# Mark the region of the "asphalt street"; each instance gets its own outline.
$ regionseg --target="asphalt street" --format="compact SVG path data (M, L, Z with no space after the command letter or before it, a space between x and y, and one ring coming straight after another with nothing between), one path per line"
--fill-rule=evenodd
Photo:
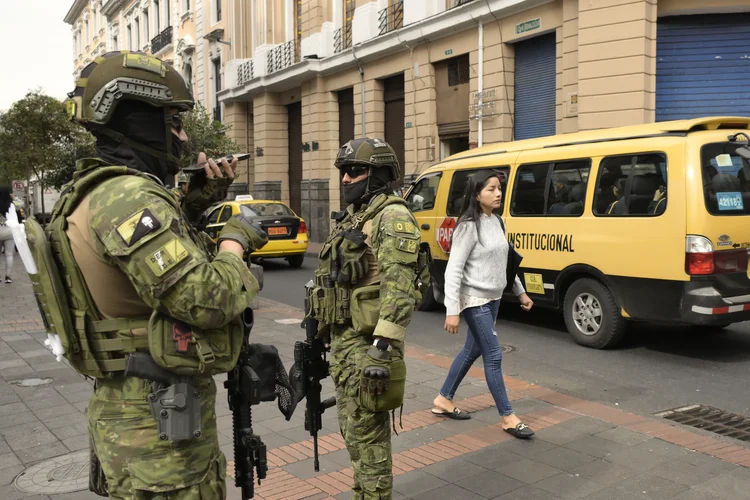
M750 371L750 322L736 324L717 335L698 334L686 328L669 328L645 325L631 325L627 338L618 349L605 351L590 349L575 344L567 332L561 314L538 309L526 314L515 305L509 304L500 308L498 331L501 344L513 348L504 357L503 373L547 386L561 392L590 400L619 406L626 410L647 414L694 404L704 404L750 416L750 386L747 382ZM318 260L307 256L302 268L293 270L282 260L264 262L264 286L261 296L301 308L303 304L304 284L311 278ZM461 349L465 336L465 323L459 335L453 336L443 330L444 311L416 312L408 331L407 341L448 356L453 356Z

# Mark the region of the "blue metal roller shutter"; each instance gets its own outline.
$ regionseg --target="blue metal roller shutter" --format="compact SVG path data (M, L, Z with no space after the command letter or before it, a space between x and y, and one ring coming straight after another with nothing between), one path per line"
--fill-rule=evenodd
M556 134L556 36L554 32L515 44L515 78L514 83L515 91L514 138L518 140L552 135Z
M656 102L656 121L664 121L712 115L729 115L750 116L750 88L748 84L750 77L750 14L720 14L670 17L659 19L657 27Z

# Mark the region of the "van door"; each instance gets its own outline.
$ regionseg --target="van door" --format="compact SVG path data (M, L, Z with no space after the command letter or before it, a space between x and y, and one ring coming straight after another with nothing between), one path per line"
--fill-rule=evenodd
M439 250L437 243L436 234L437 229L442 219L439 214L437 201L440 193L439 187L443 175L441 171L433 174L428 174L419 179L409 191L405 198L410 209L416 218L420 228L421 236L422 241L430 244L432 254L435 256Z

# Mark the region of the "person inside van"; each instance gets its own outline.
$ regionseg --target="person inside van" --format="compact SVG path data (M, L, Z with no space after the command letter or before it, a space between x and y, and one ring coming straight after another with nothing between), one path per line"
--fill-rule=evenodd
M658 189L655 191L653 199L648 207L648 215L660 215L664 213L666 206L667 197L666 196L666 185L660 185Z
M627 211L627 205L624 199L626 180L627 182L627 177L621 177L616 181L612 187L612 194L615 199L612 203L609 204L605 213L608 215L624 215Z
M493 214L493 209L498 209L502 202L502 191L500 179L496 172L481 171L469 177L460 216L452 238L452 245L445 273L445 299L446 313L445 330L452 334L458 333L461 315L469 326L464 347L454 360L438 396L434 400L433 414L457 420L470 419L470 415L460 410L452 401L459 386L476 359L481 355L483 359L485 375L491 393L501 416L503 430L518 438L529 438L535 433L515 415L507 396L502 373L502 352L496 330L496 320L501 297L506 286L506 274L509 245L499 216ZM519 297L522 309L529 311L534 305L522 286L520 279L516 277L511 290Z

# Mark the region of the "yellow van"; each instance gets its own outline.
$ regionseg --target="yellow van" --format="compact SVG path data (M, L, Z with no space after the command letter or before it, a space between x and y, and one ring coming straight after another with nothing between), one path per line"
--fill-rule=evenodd
M594 348L612 348L623 338L626 320L689 325L712 330L750 319L750 280L748 276L748 254L750 242L750 117L710 117L559 135L487 146L451 156L419 175L405 196L421 227L423 241L430 241L434 262L432 286L420 308L429 309L442 301L443 277L450 249L450 239L459 213L467 177L480 169L494 169L501 174L504 197L500 211L506 223L509 240L524 258L518 274L536 305L563 310L567 329L577 343Z

